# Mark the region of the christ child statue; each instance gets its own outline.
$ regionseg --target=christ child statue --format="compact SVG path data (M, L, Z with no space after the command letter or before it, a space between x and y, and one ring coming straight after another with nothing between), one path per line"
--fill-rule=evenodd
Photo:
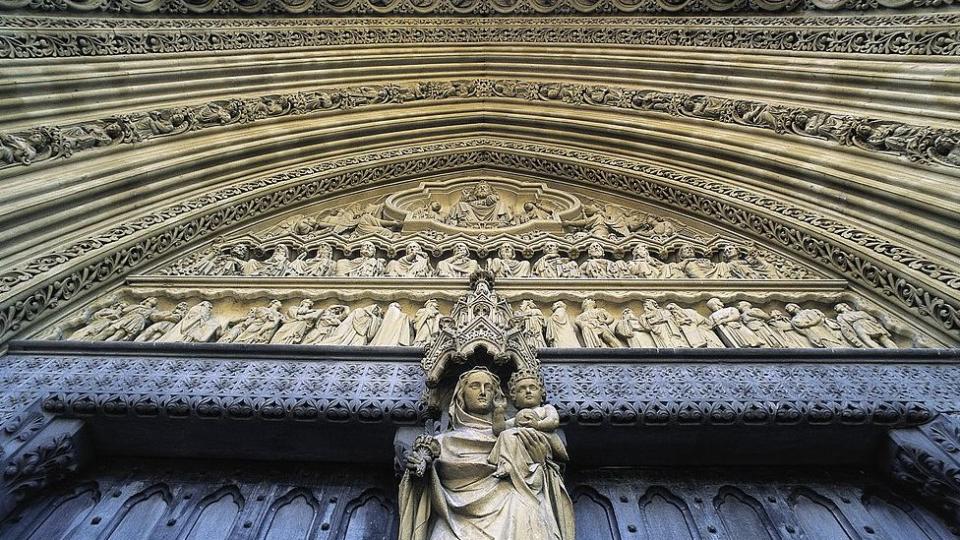
M492 421L494 434L499 437L487 460L498 467L495 476L504 477L526 474L534 465L568 461L568 456L564 443L556 431L559 426L559 413L553 405L545 403L546 394L543 379L537 370L523 368L513 373L508 382L508 392L517 413L514 418L506 419L506 400L495 400Z

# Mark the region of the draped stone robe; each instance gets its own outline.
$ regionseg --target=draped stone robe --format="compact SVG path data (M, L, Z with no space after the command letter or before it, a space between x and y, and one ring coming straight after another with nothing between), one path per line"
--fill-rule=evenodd
M468 413L458 404L453 404L455 411L451 416L451 430L437 436L441 453L421 480L405 473L400 486L400 540L574 540L573 509L557 466L548 459L514 475L498 477L496 465L490 463L489 457L497 441L490 419ZM531 457L523 456L518 461Z

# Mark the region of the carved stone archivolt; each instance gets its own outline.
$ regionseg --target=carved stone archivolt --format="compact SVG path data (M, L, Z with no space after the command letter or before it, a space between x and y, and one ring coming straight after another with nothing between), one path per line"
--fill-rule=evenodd
M808 3L772 0L712 0L708 2L653 0L563 0L554 3L541 0L469 0L458 2L451 0L426 0L415 5L395 0L378 1L368 0L355 0L340 2L329 0L309 0L302 2L287 0L275 2L260 1L243 3L236 0L193 2L182 0L149 3L130 0L85 0L69 3L63 0L44 3L28 0L3 0L0 7L7 10L22 9L48 11L118 11L144 13L154 12L167 14L202 13L293 14L306 13L315 15L364 14L418 15L423 14L448 15L516 14L520 15L541 14L614 14L676 12L700 13L750 11L791 11L803 9L831 10L866 10L880 7L891 9L910 7L935 7L943 4L932 0L920 0L910 3L882 0L873 3L851 0L813 0Z
M282 117L307 115L363 107L461 99L505 99L536 103L560 103L567 106L653 113L766 130L777 136L785 135L856 148L866 152L896 155L911 161L960 168L960 131L773 103L736 99L704 94L691 94L605 85L588 85L573 83L550 83L509 79L478 79L394 85L374 85L212 101L199 105L136 112L68 125L37 126L27 130L0 134L0 166L24 166L46 160L70 157L79 152L110 146L177 136L198 130L233 126Z
M759 18L726 16L673 19L665 16L551 18L546 25L543 20L517 17L507 23L495 18L384 18L375 26L367 19L321 19L301 18L192 20L117 18L106 19L0 16L0 58L37 58L91 56L176 54L187 52L274 49L302 47L419 43L512 43L519 42L576 44L647 45L700 48L725 48L843 53L952 56L960 50L960 41L955 30L960 18L953 13L931 13L922 15L826 16L765 17Z

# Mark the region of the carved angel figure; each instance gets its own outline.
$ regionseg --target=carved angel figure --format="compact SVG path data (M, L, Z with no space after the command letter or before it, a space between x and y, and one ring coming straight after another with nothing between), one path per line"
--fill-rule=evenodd
M312 309L313 305L313 301L309 299L303 299L300 304L289 308L287 319L271 338L270 343L281 344L298 344L302 342L307 333L321 314L321 311Z
M529 346L534 349L546 347L545 335L546 321L541 310L536 305L533 300L526 299L521 302L518 310L513 313L514 317L519 320L523 337Z
M746 301L741 301L736 305L741 313L741 322L749 329L769 347L776 348L786 348L786 342L767 324L772 317L760 308L753 307L751 303Z
M250 276L257 275L263 264L249 256L249 247L245 244L238 244L230 247L230 252L220 258L217 258L211 265L211 273L204 272L204 275L242 276Z
M626 262L626 276L633 277L651 279L655 279L660 278L663 270L663 263L650 255L647 246L643 244L637 244L632 251L632 259Z
M133 341L150 323L155 322L153 318L158 312L157 307L157 298L149 297L137 304L125 307L116 320L111 323L103 334L104 341Z
M531 221L542 220L558 221L559 219L557 213L553 210L545 208L539 201L535 202L528 201L523 204L521 213L517 216L516 221L519 223L526 223Z
M597 307L593 299L588 298L583 301L581 314L577 316L575 320L585 347L592 348L615 348L622 347L622 344L609 328L615 322L612 316L605 309Z
M787 348L801 348L810 347L810 342L794 328L789 317L788 317L778 310L771 310L770 315L770 319L766 322L770 327L782 337L783 342Z
M579 277L579 269L576 262L560 255L558 245L554 242L548 242L544 244L544 255L533 265L533 274L539 277L548 278L575 277Z
M550 347L565 348L577 348L581 347L574 324L570 317L566 311L566 304L560 300L552 304L552 313L546 324L546 340Z
M426 346L431 343L439 331L440 323L442 316L439 307L439 302L435 299L430 299L425 303L423 308L419 309L415 315L413 323L414 327L414 334L413 345L419 347Z
M220 324L213 316L212 311L213 305L208 301L202 301L189 309L182 319L157 341L162 342L207 342L212 340L220 330Z
M712 277L715 279L754 279L762 277L740 256L739 249L733 245L726 245L721 252L721 260L716 265Z
M693 246L687 244L680 247L677 262L668 265L668 274L670 279L684 278L705 279L709 279L713 276L715 268L713 262L706 258L698 257Z
M498 251L499 257L491 258L487 263L487 270L491 272L497 277L529 277L531 272L531 266L529 261L522 261L516 260L514 247L507 243L501 245Z
M275 247L270 257L262 263L261 267L257 270L255 275L264 276L278 277L296 275L296 271L291 266L288 246L281 244Z
M877 318L862 310L855 310L845 303L839 303L834 307L838 315L836 319L842 333L846 339L857 347L872 348L899 348L893 340L890 333L880 322Z
M625 340L628 347L633 348L652 348L657 347L651 334L652 327L645 317L641 317L635 314L632 309L628 307L623 309L620 319L617 321L614 329L617 336Z
M306 259L306 252L299 257L295 261L291 262L291 266L297 274L305 276L327 277L335 274L336 263L333 259L333 249L329 244L323 243L318 246L316 254L310 259Z
M316 321L314 328L309 331L302 341L302 344L318 344L340 326L340 325L350 313L350 307L343 305L335 305L322 310Z
M412 325L410 317L403 312L400 304L396 302L392 302L388 307L379 328L369 344L373 346L410 346L413 341Z
M831 321L818 309L802 309L799 305L792 303L786 305L785 309L791 316L791 324L796 331L807 338L813 347L821 348L845 347L843 339L838 335L839 327L835 321ZM830 326L836 326L835 330Z
M336 262L336 267L335 274L338 276L355 277L375 277L382 276L385 271L385 265L384 260L376 257L376 247L372 242L366 241L361 244L359 250L359 257L352 259L342 259Z
M695 348L723 348L724 346L720 339L713 330L714 325L712 320L702 315L694 309L685 309L674 303L669 303L666 307L673 315L674 319L680 327L680 329L690 347Z
M390 277L428 277L434 275L434 271L430 263L429 258L418 242L409 242L406 247L406 251L405 255L388 263L386 267L386 275Z
M594 204L587 204L582 209L581 219L563 221L565 227L573 228L578 236L591 236L599 238L608 238L613 233L619 236L629 236L630 232L626 217L622 212L615 212L605 213L604 209Z
M479 263L470 257L470 252L468 247L465 243L459 242L454 245L452 256L439 262L437 266L437 275L440 277L451 277L458 278L470 276L471 274L479 269Z
M609 278L616 277L617 273L617 268L612 262L605 258L605 254L603 246L599 242L594 242L588 245L587 253L588 257L580 266L579 269L581 277L594 278Z
M355 206L348 208L338 208L321 215L317 220L317 228L331 228L335 233L343 235L352 231L359 235L377 234L387 237L395 236L394 230L401 225L398 221L383 218L383 204L369 204L362 208Z
M140 333L135 339L136 342L150 342L157 341L173 328L177 323L181 321L187 312L188 306L187 302L180 302L171 311L160 311L154 314L150 319L154 322Z
M735 307L725 307L719 299L711 298L707 303L707 307L712 311L710 319L719 335L726 346L737 348L758 348L764 346L764 342L750 329L742 324L740 311Z
M680 327L674 319L672 313L668 310L659 306L656 301L649 299L644 302L644 317L650 326L653 339L657 347L662 348L681 348L686 346L687 344Z
M442 213L442 205L438 202L432 201L420 208L413 211L410 216L413 219L418 219L431 220L441 222L443 221L444 217Z
M255 307L249 311L247 317L236 326L239 331L229 333L224 337L229 337L231 343L265 344L269 343L280 326L287 320L280 310L283 304L278 300L273 300L265 307ZM224 342L224 338L219 341Z
M379 305L372 304L363 308L353 310L336 329L323 339L320 344L330 345L359 346L367 345L375 336L381 325L382 310Z
M112 331L108 331L111 324L119 318L128 305L124 302L116 302L110 306L98 310L93 313L88 323L74 332L69 338L69 340L84 341L98 341L104 339L109 335L112 335Z

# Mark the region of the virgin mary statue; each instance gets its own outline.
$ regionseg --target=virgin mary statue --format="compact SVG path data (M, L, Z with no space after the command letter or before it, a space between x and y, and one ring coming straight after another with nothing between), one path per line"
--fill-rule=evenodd
M422 436L407 457L407 470L400 485L400 540L575 540L572 507L558 468L551 458L550 442L545 434L533 428L518 428L502 432L500 436L517 436L521 444L511 446L524 453L516 462L540 456L520 474L503 474L489 457L497 441L492 422L493 404L505 402L498 378L486 369L478 368L466 372L458 380L449 409L450 429L434 438Z

